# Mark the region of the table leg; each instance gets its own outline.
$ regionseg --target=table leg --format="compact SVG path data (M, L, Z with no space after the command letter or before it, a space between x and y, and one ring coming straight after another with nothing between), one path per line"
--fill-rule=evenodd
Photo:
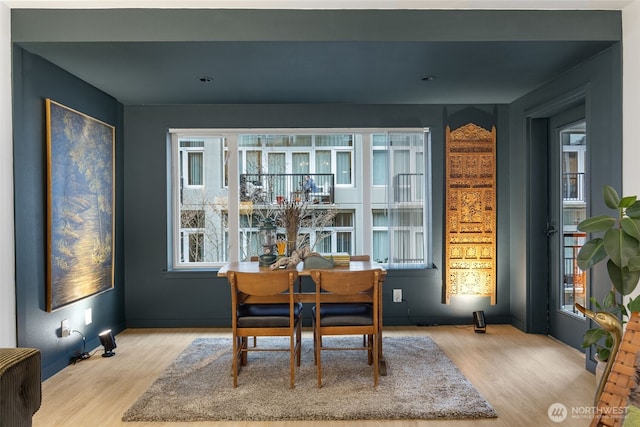
M383 282L381 280L380 284L380 288L378 294L379 298L378 305L379 309L378 318L378 354L379 360L378 365L379 373L382 377L387 375L387 369L386 360L383 353L383 339L382 335L383 327L383 307L382 286Z

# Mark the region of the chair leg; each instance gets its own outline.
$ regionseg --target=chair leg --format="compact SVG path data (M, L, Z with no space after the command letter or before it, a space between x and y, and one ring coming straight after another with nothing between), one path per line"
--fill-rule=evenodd
M302 319L299 319L296 334L296 346L297 366L300 367L301 365L301 351L302 335L302 331L301 327L302 323Z
M315 322L313 318L312 320L313 340L313 349L314 361L314 365L317 365L317 344L316 340L317 338L316 333Z
M374 384L374 388L378 386L379 374L379 352L378 354L379 346L379 341L378 343L379 335L370 335L370 339L373 343L373 350Z
M317 387L320 388L322 387L322 374L321 357L322 337L320 333L317 333L315 343L316 347L315 351L317 370Z
M246 366L248 361L248 350L247 352L248 344L248 337L242 337L241 340L241 344L240 348L241 354L240 352L241 358L241 364L242 366Z
M297 338L292 335L290 337L290 387L291 389L295 388L295 362L297 352L296 343Z
M239 340L240 342L240 337L234 337L233 342L232 365L233 387L237 389L238 366L240 356L238 352L240 345Z

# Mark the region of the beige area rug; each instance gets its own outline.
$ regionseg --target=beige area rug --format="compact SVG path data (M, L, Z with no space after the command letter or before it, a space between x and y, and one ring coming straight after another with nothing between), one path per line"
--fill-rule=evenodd
M123 416L123 421L222 421L313 420L398 419L468 419L497 417L497 413L431 339L427 337L384 337L384 352L387 363L387 375L380 377L379 386L374 391L372 366L367 365L365 351L323 351L323 387L318 390L313 354L313 339L304 337L303 342L302 363L296 374L296 389L289 389L289 365L288 352L254 352L249 354L249 364L240 371L238 388L233 389L231 371L231 339L213 338L195 339ZM258 345L273 344L275 339L284 346L288 346L288 338L258 338ZM326 337L327 341L339 345L361 337Z

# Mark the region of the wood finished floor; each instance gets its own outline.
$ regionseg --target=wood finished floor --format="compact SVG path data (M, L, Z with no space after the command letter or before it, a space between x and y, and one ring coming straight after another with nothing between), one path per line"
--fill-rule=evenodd
M137 422L124 423L120 420L122 415L195 337L230 337L230 331L219 329L130 329L117 336L117 356L103 359L98 351L91 358L70 366L44 382L42 405L33 420L33 427L120 427L256 427L299 426L390 427L409 426L468 427L587 426L590 419L571 414L572 410L591 409L595 384L594 375L584 369L584 355L546 336L526 334L508 325L489 325L486 334L474 334L472 326L450 326L385 328L384 335L428 335L435 341L498 412L499 418L484 420L393 421L295 422L203 422L181 423ZM552 403L561 403L567 407L570 415L561 423L553 423L546 414Z

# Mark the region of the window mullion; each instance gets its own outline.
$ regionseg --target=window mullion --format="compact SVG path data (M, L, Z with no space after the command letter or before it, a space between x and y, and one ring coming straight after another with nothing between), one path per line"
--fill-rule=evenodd
M238 134L231 134L226 136L229 156L228 163L229 171L228 194L228 230L229 246L228 254L230 262L237 262L239 259L240 239L239 208L239 179L240 175L238 159Z

